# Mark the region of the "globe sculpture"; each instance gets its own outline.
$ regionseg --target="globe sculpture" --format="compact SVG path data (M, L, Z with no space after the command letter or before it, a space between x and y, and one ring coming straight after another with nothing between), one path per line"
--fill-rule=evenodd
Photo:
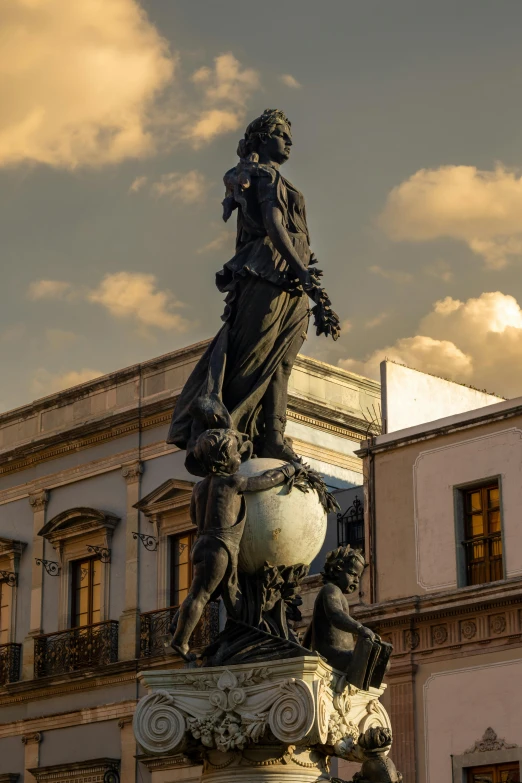
M280 485L262 492L246 494L247 517L239 553L239 566L241 571L250 574L257 572L267 563L271 565L283 564L290 566L301 564L310 565L321 549L326 535L327 515L317 493L312 490L304 492L295 487L291 491L288 485ZM281 460L266 458L250 460L242 464L239 472L246 476L256 476L267 470L282 467L285 463Z

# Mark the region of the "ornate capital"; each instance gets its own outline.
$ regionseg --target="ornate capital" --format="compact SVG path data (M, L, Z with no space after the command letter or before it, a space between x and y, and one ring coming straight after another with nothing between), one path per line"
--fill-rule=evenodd
M273 747L274 737L285 748L297 746L302 749L317 750L320 755L335 755L351 760L357 760L356 743L361 734L372 727L390 730L389 718L377 698L381 691L373 689L371 693L349 686L329 667L321 661L292 659L269 662L263 667L212 667L164 673L145 672L140 677L151 692L139 701L134 718L134 734L144 753L152 755L183 752L186 747L197 745L205 752L210 751L219 754L243 754L254 748Z
M29 493L29 502L32 508L34 513L41 512L39 511L45 510L49 498L49 494L46 490L42 490L35 493Z
M131 484L139 481L140 477L143 472L143 465L140 461L136 461L122 466L121 473L127 484Z
M39 744L43 739L43 732L35 732L35 733L21 736L21 740L24 745L33 744Z

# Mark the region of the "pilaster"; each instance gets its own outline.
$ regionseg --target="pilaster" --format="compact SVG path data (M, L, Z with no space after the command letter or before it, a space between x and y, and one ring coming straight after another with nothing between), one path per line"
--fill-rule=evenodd
M42 536L38 535L45 523L46 508L48 503L49 495L45 489L33 494L29 494L29 502L33 511L33 533L31 595L30 604L30 626L29 633L23 641L22 680L29 680L33 678L34 668L34 636L42 633L43 590L45 574L42 564L37 565L35 561L44 559L44 546L45 542Z
M125 781L125 783L136 783L136 757L137 748L133 730L133 716L127 716L119 720L118 725L121 731L121 762L120 773L121 781Z
M125 551L126 558L125 569L125 601L124 610L119 621L119 660L127 660L136 658L138 653L139 629L139 539L132 534L139 532L140 512L134 507L140 498L140 482L144 467L140 461L135 461L122 466L122 475L127 485L126 504Z
M24 780L27 783L35 782L36 778L28 770L37 768L40 764L39 760L40 756L40 744L43 739L43 732L36 732L31 734L23 735L21 740L25 747L24 762L24 767L25 771L24 776Z

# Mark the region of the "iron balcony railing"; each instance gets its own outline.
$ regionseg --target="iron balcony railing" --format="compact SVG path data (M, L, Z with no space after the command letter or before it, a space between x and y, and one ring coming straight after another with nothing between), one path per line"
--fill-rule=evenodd
M20 677L21 644L12 643L0 644L0 687L13 682L17 682Z
M166 647L170 644L170 638L169 629L179 607L175 606L147 612L140 614L140 658L146 658L164 655ZM206 647L215 639L219 631L219 606L217 602L211 602L207 606L191 638L191 647L198 649Z
M35 637L35 654L34 669L36 678L66 673L94 667L105 666L118 660L118 621L107 621L60 632L42 635Z
M364 551L364 508L362 503L356 495L351 506L345 512L337 514L338 536L338 546L347 546Z
M500 531L487 536L476 536L462 542L466 552L467 580L468 585L484 584L504 579L503 570L502 537Z

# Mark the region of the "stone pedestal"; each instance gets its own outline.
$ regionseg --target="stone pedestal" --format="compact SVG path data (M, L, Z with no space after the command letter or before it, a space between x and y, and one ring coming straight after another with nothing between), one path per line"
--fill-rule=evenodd
M135 736L143 752L150 755L183 754L203 765L203 780L209 783L250 783L254 779L280 783L283 777L289 783L310 783L328 775L329 759L332 755L362 763L363 758L358 740L371 726L390 730L390 720L379 699L385 687L363 691L345 683L345 677L334 670L317 656L311 654L305 657L271 661L264 664L239 664L229 667L190 668L179 670L145 672L138 676L149 692L138 704L134 719Z

